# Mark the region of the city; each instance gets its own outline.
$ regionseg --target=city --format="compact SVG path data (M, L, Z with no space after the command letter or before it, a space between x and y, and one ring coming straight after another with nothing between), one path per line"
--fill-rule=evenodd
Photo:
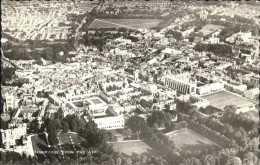
M105 0L43 1L39 0L17 1L2 0L1 4L2 8L1 67L1 164L68 164L139 165L256 165L260 164L259 155L259 73L260 69L259 48L259 18L260 12L259 1L209 1L131 0Z

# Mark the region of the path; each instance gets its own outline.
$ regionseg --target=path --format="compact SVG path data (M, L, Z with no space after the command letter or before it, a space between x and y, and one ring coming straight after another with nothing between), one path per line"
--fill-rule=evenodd
M114 23L107 21L99 19L94 19L105 23L107 23L119 26L128 28L138 30L137 28L132 27L128 26L115 23Z

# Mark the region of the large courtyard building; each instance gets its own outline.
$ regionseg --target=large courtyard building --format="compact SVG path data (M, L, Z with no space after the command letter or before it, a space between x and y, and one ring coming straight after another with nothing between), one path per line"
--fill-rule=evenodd
M196 94L196 81L192 79L189 73L182 73L184 74L172 75L166 75L164 84L165 86L173 89L177 91L178 92L185 94L189 94L194 95Z

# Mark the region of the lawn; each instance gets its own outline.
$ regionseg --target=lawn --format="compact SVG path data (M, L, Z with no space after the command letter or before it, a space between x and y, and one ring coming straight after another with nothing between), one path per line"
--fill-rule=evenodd
M184 130L182 130L170 132L165 134L171 140L173 140L178 147L180 147L181 150L193 152L196 151L205 151L206 149L209 150L215 150L220 148L218 145L206 138L201 135L200 135L193 131L188 129Z
M32 143L34 152L36 153L40 151L47 151L49 150L47 142L45 135L46 134L40 134L38 135L32 136Z
M162 20L156 19L95 19L90 25L88 28L98 28L96 29L103 28L123 28L132 29L136 29L136 30L140 28L145 29L149 29L154 27L158 25L161 21Z
M91 99L91 101L95 104L100 104L104 102L100 101L101 100L97 98L95 99Z
M78 107L84 107L85 104L87 105L91 104L86 100L84 101L77 101L73 102L74 105ZM85 102L86 103L84 103L84 102Z
M60 144L62 145L65 144L69 144L80 145L84 140L85 142L85 139L77 134L71 133L60 133L58 136Z
M213 107L215 107L219 109L223 110L225 106L230 105L234 105L238 107L241 107L246 106L251 104L253 105L251 101L250 100L232 93L225 91L219 91L214 93L202 96L202 98L207 99Z
M218 30L222 29L225 27L220 25L206 24L208 25L203 26L201 30L200 30L203 34L204 36L217 31Z
M151 147L150 147L145 143L143 141L135 140L134 141L130 140L128 141L124 141L112 143L108 143L114 148L114 150L125 154L130 156L131 155L134 153L139 154L148 153L152 153L150 152L154 153Z

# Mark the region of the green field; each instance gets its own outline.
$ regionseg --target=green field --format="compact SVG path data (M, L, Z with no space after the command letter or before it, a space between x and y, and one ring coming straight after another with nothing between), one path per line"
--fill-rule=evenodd
M149 29L154 27L158 25L161 21L162 20L156 19L95 19L89 26L88 28L94 29L107 28L122 28L133 29L137 30L140 28L145 29Z
M209 150L215 150L220 148L218 145L206 138L202 136L191 130L186 129L186 130L175 131L168 133L165 134L169 139L175 142L176 146L178 146L181 150L193 152L196 151L205 151L206 149Z
M230 105L234 105L238 107L242 107L251 104L253 105L251 101L247 99L232 93L225 91L219 91L214 93L202 96L202 98L207 99L213 107L215 107L219 109L223 110L225 106Z
M78 145L82 143L84 140L85 142L85 139L77 134L71 133L60 133L58 136L60 144L62 145L65 144L73 144Z
M46 134L40 134L38 135L32 136L31 141L32 139L32 144L34 152L37 153L39 151L47 151L49 150L47 142L45 135Z
M114 150L125 154L130 156L131 155L134 153L139 154L148 153L152 153L150 152L154 153L151 147L150 147L145 143L142 141L136 140L132 141L130 140L128 141L124 141L112 143L108 143L114 148Z
M204 36L217 31L224 28L225 27L220 25L206 24L207 25L203 26L201 30L199 31L202 32Z

